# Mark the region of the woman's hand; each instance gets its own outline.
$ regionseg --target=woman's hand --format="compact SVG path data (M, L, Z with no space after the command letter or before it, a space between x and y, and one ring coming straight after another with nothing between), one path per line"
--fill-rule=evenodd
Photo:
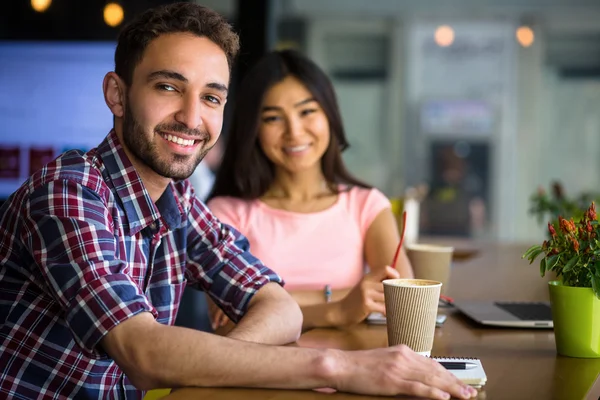
M346 297L339 301L339 309L341 325L349 325L362 322L367 316L373 312L378 312L385 315L385 303L382 280L400 278L399 272L391 267L387 266L380 270L372 272L364 276L360 283L351 290Z

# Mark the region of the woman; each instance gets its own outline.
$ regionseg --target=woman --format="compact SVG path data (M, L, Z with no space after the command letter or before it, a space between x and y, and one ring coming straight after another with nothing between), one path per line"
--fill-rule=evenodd
M269 53L249 71L238 91L229 139L208 205L220 220L235 227L249 239L252 253L280 274L286 282L286 287L302 308L304 316L304 329L347 325L361 322L372 312L385 312L382 279L412 276L412 269L403 251L395 268L390 267L399 239L398 229L387 198L380 192L359 181L349 173L343 163L341 153L348 147L332 83L318 66L297 52L286 50ZM217 312L213 317L213 327L222 325L227 318Z

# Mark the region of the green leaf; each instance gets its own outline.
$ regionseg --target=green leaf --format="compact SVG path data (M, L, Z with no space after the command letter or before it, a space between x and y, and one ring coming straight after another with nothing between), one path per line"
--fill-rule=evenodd
M591 276L592 288L594 292L594 293L599 300L600 298L600 278L599 278L594 275Z
M533 245L535 246L531 246L523 255L522 258L525 259L525 258L530 259L530 255L537 251L539 249L541 252L541 246L539 245Z
M530 264L534 263L532 262L544 251L541 248L533 250L528 257L529 261Z
M579 255L576 255L570 259L565 266L564 265L563 271L566 272L570 271L576 264L579 261L580 257Z
M546 267L546 271L551 270L556 266L560 258L560 254L556 254L558 255L554 255L547 258Z
M547 261L547 259L545 258L543 258L540 263L540 274L543 278L545 276Z

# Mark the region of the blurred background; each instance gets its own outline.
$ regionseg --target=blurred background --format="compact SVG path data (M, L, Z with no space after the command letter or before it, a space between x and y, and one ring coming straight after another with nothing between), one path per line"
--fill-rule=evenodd
M242 50L232 78L232 97L248 66L270 49L297 48L323 67L334 83L351 147L344 156L351 171L393 198L405 196L409 188L420 188L420 233L509 241L539 241L546 227L531 212L531 198L542 187L549 192L552 182L560 182L560 190L574 197L600 188L600 0L203 0L195 2L214 8L229 19L241 36ZM4 2L0 14L0 199L5 199L34 171L68 148L88 149L98 144L112 127L112 117L103 100L101 85L104 74L113 69L113 58L118 30L138 12L169 1L149 0L15 0Z

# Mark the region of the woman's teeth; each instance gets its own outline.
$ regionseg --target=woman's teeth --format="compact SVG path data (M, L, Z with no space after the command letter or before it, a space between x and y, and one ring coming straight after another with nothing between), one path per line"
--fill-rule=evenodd
M180 145L185 147L194 145L195 141L196 140L191 140L183 139L169 134L167 135L162 135L165 139L172 142Z
M305 150L310 146L308 145L299 145L301 146L287 147L284 149L288 152L299 152Z

